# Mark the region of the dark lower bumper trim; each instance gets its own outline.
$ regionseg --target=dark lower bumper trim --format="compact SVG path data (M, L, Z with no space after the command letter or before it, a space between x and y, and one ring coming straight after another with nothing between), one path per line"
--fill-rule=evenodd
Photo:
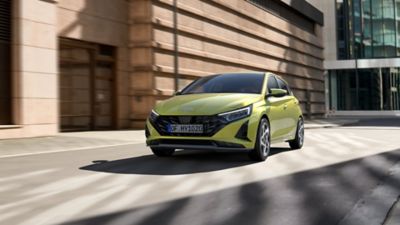
M146 143L148 146L156 148L163 148L186 149L196 149L201 150L199 149L218 150L228 150L226 151L235 150L250 150L245 147L245 146L241 144L222 141L212 140L190 139L166 139L160 138L162 139L151 140L147 140Z
M205 145L187 145L169 144L160 144L156 145L149 145L149 147L160 148L165 148L165 149L169 148L178 149L197 150L211 150L230 151L249 151L252 149L244 148L240 148L234 147L232 148L228 147L224 147Z

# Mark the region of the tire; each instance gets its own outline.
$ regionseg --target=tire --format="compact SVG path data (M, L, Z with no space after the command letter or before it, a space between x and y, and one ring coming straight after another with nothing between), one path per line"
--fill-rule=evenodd
M267 119L266 118L262 118L259 124L257 133L257 137L255 145L255 148L249 152L249 156L251 160L258 161L265 161L267 158L270 152L270 127Z
M290 148L293 149L301 149L304 143L304 122L303 118L300 117L297 124L296 135L294 140L289 141Z
M152 151L154 155L158 156L159 157L168 157L173 155L175 151L175 149L154 148L151 148Z

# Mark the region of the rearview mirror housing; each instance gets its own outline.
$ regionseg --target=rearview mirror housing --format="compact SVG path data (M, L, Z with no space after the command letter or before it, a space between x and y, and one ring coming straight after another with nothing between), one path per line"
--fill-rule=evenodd
M282 89L270 89L270 92L265 96L268 97L282 97L288 94L288 92L286 90Z

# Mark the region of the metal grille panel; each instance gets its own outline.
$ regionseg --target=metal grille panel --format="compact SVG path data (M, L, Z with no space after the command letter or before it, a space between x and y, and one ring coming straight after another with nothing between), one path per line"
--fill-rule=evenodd
M9 0L0 0L0 41L10 43L11 41L11 1Z
M154 125L157 130L161 135L166 136L212 136L222 128L225 124L223 120L217 116L160 116ZM204 125L203 129L204 133L202 134L175 133L168 133L168 124L202 124Z

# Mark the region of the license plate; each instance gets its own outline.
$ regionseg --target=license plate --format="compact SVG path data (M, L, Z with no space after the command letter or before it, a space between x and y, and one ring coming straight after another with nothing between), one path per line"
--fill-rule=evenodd
M203 133L203 125L199 124L170 124L168 127L168 132L171 133Z

